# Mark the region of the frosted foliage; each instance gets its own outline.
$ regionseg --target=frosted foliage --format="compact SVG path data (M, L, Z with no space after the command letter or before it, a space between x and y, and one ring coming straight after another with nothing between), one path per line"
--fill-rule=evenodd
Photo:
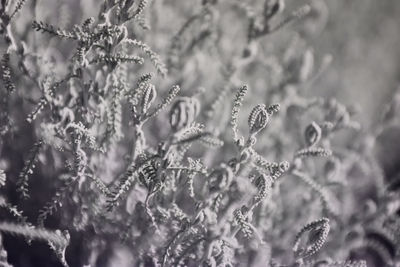
M400 1L346 0L190 0L0 0L0 266L82 266L161 267L178 266L227 267L242 266L333 267L400 266L400 155L399 151L400 123L399 51Z

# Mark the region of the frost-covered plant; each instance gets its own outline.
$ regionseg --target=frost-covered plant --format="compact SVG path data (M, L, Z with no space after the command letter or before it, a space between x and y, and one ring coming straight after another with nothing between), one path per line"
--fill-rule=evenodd
M398 179L385 188L381 168L373 155L373 145L368 143L372 137L362 131L353 108L340 103L336 98L308 97L302 92L319 78L329 66L331 56L320 57L313 51L303 30L285 31L295 22L301 25L304 18L321 15L314 1L286 12L284 0L237 1L223 0L204 0L188 10L189 1L174 3L167 1L119 0L56 2L2 0L0 8L2 46L0 102L0 207L4 215L0 221L0 263L5 266L24 266L30 257L19 256L7 257L18 235L25 237L27 254L36 246L35 240L47 242L57 258L46 257L43 247L39 250L48 265L79 266L122 266L119 257L129 266L366 266L364 251L373 251L381 264L398 264L399 256ZM367 214L356 205L367 197L357 193L357 182L352 178L361 175L376 175L377 179L368 185L375 194ZM273 40L277 31L290 40L271 53L263 49L264 39ZM258 68L268 68L268 74L259 85ZM357 139L341 140L336 136L351 132ZM83 14L72 13L73 5L80 5ZM53 12L59 10L61 18L55 21ZM398 125L391 114L390 123Z

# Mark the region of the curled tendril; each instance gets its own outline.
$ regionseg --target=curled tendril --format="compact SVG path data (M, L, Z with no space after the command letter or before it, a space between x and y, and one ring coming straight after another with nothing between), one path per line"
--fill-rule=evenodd
M306 225L299 231L295 238L293 249L296 259L300 259L310 257L321 249L323 245L326 241L330 230L329 219L325 218L321 218ZM303 236L307 231L309 234L306 242L305 247L301 247L300 244Z

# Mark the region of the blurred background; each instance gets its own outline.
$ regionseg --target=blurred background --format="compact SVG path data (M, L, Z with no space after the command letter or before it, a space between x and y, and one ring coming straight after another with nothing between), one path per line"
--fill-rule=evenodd
M382 115L382 105L388 102L399 85L400 77L400 2L395 0L383 1L365 0L356 0L352 1L340 0L338 1L326 1L330 15L324 32L313 40L316 50L332 54L334 58L329 74L315 84L313 91L335 95L343 102L349 104L356 102L361 105L363 125L369 126Z

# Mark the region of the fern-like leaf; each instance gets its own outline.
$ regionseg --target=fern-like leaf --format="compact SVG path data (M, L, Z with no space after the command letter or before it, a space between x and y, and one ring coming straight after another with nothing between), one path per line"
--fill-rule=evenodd
M166 76L167 72L167 68L165 64L162 61L159 55L153 51L151 49L148 45L138 40L134 39L127 39L123 41L123 42L130 45L136 46L140 49L149 57L157 72L163 76Z
M239 139L238 134L238 118L240 110L244 97L246 94L248 90L248 88L245 84L244 86L240 87L237 92L234 100L232 110L230 124L232 128L234 136L234 140L236 141Z
M10 63L10 54L8 53L4 53L1 60L1 71L2 69L1 77L2 81L3 81L9 95L10 94L15 90L15 85L13 81L12 82Z
M23 169L19 175L19 178L17 182L17 190L21 195L21 197L25 199L29 198L29 191L28 186L29 178L36 166L35 166L40 150L44 143L43 140L40 140L34 144L32 149L30 150L28 158L25 163Z
M33 20L32 26L34 30L39 31L62 38L69 39L77 39L77 35L72 32L65 31L55 27L53 25L49 24L39 21L40 22L34 21Z

